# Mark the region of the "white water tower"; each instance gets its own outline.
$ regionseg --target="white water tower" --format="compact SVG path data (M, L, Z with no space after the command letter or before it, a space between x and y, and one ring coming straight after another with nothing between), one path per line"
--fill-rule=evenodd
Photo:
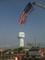
M19 32L19 36L18 36L20 43L19 47L20 45L20 47L24 47L24 43L25 33L23 32Z

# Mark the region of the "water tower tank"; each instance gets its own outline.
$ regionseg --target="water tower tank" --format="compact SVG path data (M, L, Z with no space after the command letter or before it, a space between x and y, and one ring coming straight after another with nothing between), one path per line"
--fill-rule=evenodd
M18 35L20 43L20 47L24 47L24 43L25 33L23 32L19 32L19 37Z

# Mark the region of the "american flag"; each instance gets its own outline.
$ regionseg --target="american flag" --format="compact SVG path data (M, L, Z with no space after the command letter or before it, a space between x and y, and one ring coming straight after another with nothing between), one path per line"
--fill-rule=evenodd
M30 3L29 2L23 11L20 16L19 22L20 24L24 24L26 21L27 17L29 13L30 11L31 13L32 8L32 4Z

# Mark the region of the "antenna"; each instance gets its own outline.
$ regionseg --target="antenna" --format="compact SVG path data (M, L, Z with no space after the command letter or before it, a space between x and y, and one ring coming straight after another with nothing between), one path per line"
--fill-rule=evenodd
M37 47L37 41L35 36L34 39L34 47Z

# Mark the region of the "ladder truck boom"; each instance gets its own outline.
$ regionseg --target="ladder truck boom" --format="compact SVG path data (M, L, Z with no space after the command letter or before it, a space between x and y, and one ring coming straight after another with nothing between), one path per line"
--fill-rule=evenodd
M45 9L45 4L38 2L33 2L32 5L34 5Z

